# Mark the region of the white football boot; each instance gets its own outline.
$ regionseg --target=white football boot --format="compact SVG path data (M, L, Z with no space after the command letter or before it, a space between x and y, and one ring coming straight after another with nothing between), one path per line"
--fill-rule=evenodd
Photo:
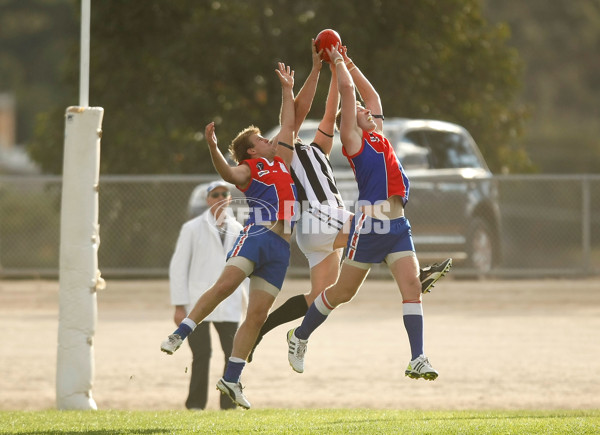
M299 373L303 373L304 369L304 358L307 346L308 340L299 339L294 335L295 329L293 329L287 332L288 354L288 359L289 363L293 370Z
M166 340L161 343L161 351L171 355L180 347L184 340L177 334L170 334Z
M239 406L245 409L250 409L251 405L243 393L243 388L241 382L236 383L230 382L225 381L222 377L217 384L217 389L231 398L231 400Z
M428 359L425 355L421 355L410 362L407 367L405 371L405 375L413 379L417 379L421 378L433 381L438 377L438 373L430 364Z

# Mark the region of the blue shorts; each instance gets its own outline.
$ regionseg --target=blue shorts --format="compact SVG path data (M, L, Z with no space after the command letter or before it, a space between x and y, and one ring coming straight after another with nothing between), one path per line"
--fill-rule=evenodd
M256 276L263 279L279 289L281 289L289 265L290 257L290 244L284 239L263 226L255 224L250 224L243 228L238 237L232 249L228 254L227 259L237 256L245 258L255 263L253 271L250 276Z
M352 224L348 241L346 258L363 263L379 263L383 261L388 254L407 251L415 251L410 224L406 217L402 217L391 220L379 220L363 214L353 216Z

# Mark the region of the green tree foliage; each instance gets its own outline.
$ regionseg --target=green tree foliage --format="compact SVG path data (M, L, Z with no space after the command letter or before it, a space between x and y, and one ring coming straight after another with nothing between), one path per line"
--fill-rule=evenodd
M528 153L543 172L559 172L570 173L583 172L600 173L600 69L600 0L529 0L522 2L509 2L485 0L486 16L493 17L495 21L504 21L511 27L511 36L507 43L518 49L526 64L523 79L525 85L520 100L525 101L532 107L532 118L523 141Z
M507 46L508 30L504 25L490 26L482 16L479 0L407 0L400 2L374 0L368 3L341 1L298 0L293 2L281 0L212 1L180 0L173 2L162 0L130 1L105 0L92 3L91 85L90 104L104 107L101 169L103 173L195 173L213 171L202 132L206 123L215 119L222 150L241 128L253 123L266 130L277 124L280 102L280 88L274 70L278 61L284 61L295 69L297 91L310 70L310 41L322 28L334 28L340 33L350 55L379 90L387 116L437 118L457 122L471 131L492 169L498 172L503 166L520 172L529 168L527 157L517 144L526 118L525 108L516 103L521 66L516 50ZM64 106L48 111L40 120L30 152L47 172L61 172ZM322 113L329 74L325 67L310 117L319 117ZM78 56L71 58L68 80L77 84Z
M0 0L0 92L14 92L17 102L17 143L26 144L32 139L36 114L41 110L46 110L58 103L66 104L68 97L77 95L69 87L60 85L68 60L76 53L74 45L78 39L78 19L74 7L75 1L55 0Z

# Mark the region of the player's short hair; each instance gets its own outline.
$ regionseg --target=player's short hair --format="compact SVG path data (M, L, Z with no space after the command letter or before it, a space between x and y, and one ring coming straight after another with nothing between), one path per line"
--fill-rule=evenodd
M233 159L238 163L250 158L250 156L247 151L254 146L253 145L250 140L250 138L253 134L260 135L261 133L260 129L253 125L252 125L240 131L236 137L232 142L229 147L229 151Z

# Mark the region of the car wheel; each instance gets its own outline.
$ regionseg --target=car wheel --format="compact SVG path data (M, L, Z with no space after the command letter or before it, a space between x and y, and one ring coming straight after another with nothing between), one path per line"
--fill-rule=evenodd
M493 234L489 225L480 218L476 218L471 225L467 241L468 267L475 270L477 277L482 277L490 272L494 263L494 257Z

